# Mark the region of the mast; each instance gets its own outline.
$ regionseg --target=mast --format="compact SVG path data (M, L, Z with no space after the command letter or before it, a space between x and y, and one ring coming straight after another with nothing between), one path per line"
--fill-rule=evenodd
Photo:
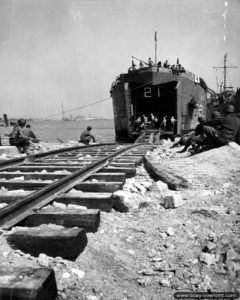
M223 89L225 92L226 88L226 78L227 68L226 64L227 58L227 54L225 54L224 57L224 68L223 66L224 70L224 76Z
M155 64L157 64L157 31L155 31Z
M226 84L227 70L229 68L237 68L237 66L227 66L227 54L225 54L224 57L224 65L219 67L213 67L213 69L223 68L224 74L223 90L223 92L225 92L227 88L231 88L233 87L228 87L226 86L227 82ZM220 85L220 93L222 92L221 89L222 85Z

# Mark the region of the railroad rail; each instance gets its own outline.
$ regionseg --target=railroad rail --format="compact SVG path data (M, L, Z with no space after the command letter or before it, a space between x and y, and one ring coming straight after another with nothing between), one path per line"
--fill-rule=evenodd
M125 173L125 176L133 176L136 163L145 153L135 149L149 149L149 147L143 144L122 146L115 144L101 144L101 145L86 147L73 147L65 149L61 149L30 156L25 158L14 159L6 162L0 163L0 188L5 189L16 190L20 189L32 191L34 192L22 197L9 195L5 193L0 194L0 203L8 202L8 205L0 210L0 226L4 228L10 228L31 215L35 211L50 203L64 193L77 186L77 189L83 192L98 191L111 192L122 187L122 181L102 181L107 178L119 178L118 173ZM88 178L94 174L95 181L100 180L100 182L83 182ZM52 179L52 183L45 182Z

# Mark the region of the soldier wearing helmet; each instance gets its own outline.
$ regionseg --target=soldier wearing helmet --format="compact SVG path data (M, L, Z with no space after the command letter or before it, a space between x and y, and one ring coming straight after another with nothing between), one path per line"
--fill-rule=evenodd
M210 146L217 147L223 146L228 144L230 142L235 142L240 143L240 119L234 114L235 110L234 106L230 104L226 104L223 110L224 114L224 115L219 121L219 125L217 129L212 126L204 126L204 132L207 137L208 142Z
M23 131L22 131L26 124L26 120L21 118L22 119L19 119L17 123L14 127L10 135L9 141L10 145L15 146L18 148L19 153L24 153L28 154L28 150L29 146L30 143L28 138L24 136Z
M183 152L187 151L187 150L190 146L195 147L202 145L203 145L204 142L203 137L203 131L204 125L206 121L206 117L204 115L200 115L199 117L198 115L198 121L200 123L196 126L194 134L189 137L186 141L185 143L185 147L180 151L179 152L179 153L183 153Z
M95 143L95 138L91 133L92 128L91 126L87 126L87 129L84 131L82 133L80 137L79 143L80 142L81 142L85 144L86 145L88 145L92 139L93 143Z
M26 123L26 120L24 119L19 119L18 121L18 125L22 127L24 127Z

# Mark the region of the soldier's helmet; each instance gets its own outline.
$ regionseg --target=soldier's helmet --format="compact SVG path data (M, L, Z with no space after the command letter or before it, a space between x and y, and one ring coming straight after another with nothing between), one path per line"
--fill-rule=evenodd
M226 113L234 113L235 111L235 107L233 105L229 104L227 104L226 106L225 104L224 111Z
M18 122L19 125L25 125L26 124L26 120L24 119L19 119Z
M198 121L201 122L206 122L206 117L204 115L200 115L198 118Z
M214 119L219 119L221 117L221 113L219 111L216 111L212 112L211 118Z

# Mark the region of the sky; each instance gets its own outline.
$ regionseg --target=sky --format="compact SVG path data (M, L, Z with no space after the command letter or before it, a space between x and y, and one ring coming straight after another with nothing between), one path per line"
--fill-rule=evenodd
M236 88L240 87L240 0L100 0L0 0L0 114L7 113L9 118L45 118L51 116L55 118L61 118L62 105L67 117L80 115L113 118L112 103L109 92L112 83L119 74L127 72L133 56L146 61L155 55L154 33L157 32L157 60L163 61L168 59L170 64L175 64L178 57L183 66L188 70L203 78L211 89L217 91L217 81L223 81L223 69L214 69L213 67L223 66L224 53L227 53L227 66L238 66L228 70L227 85ZM99 104L88 105L99 101Z

